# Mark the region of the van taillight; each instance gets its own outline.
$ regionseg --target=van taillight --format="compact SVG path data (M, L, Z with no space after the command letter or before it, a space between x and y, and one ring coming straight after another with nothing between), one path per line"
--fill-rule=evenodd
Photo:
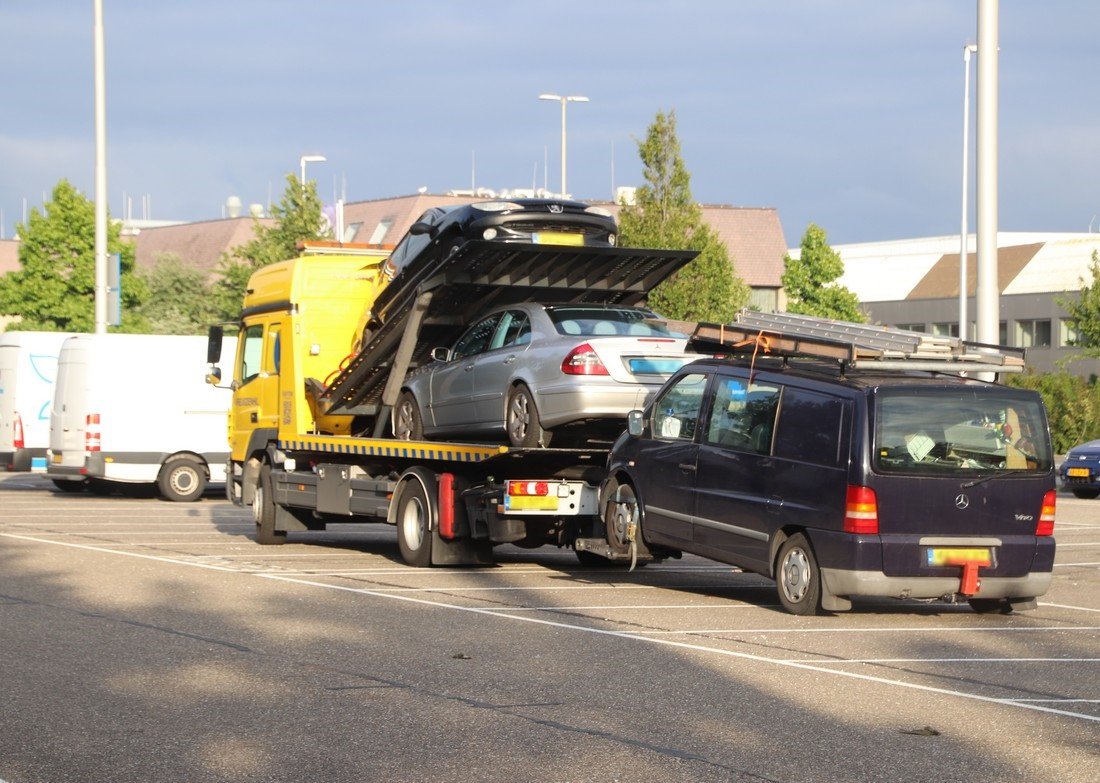
M12 426L13 446L16 450L25 448L24 432L20 414L15 413L13 419Z
M85 452L90 453L101 451L100 416L98 413L86 415L85 442Z
M1056 499L1056 491L1052 490L1044 494L1041 511L1035 532L1035 536L1052 536L1054 531Z
M609 375L608 370L594 350L588 343L584 343L571 351L561 365L562 373L569 375Z
M851 485L847 487L845 516L843 530L848 533L877 535L879 531L877 508L877 500L875 491L869 487Z

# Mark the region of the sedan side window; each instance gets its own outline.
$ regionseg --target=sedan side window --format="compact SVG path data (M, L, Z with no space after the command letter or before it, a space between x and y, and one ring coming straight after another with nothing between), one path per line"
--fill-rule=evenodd
M666 440L693 440L697 429L708 376L701 373L689 373L680 378L656 401L652 410L652 431L655 438Z
M478 322L463 335L456 344L452 356L456 360L480 353L487 350L496 327L502 315L497 313Z
M503 316L491 343L490 350L507 347L526 345L530 342L531 328L527 314L521 311L508 311Z

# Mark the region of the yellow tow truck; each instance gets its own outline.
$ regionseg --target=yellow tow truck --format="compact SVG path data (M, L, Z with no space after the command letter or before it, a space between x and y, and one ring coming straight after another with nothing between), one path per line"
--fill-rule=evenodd
M511 449L503 445L404 441L391 437L390 413L408 370L430 360L431 348L452 342L467 322L488 306L526 301L637 304L652 287L691 260L696 252L602 247L541 246L473 240L452 252L399 291L387 291L388 311L380 318L370 307L390 282L383 270L388 248L318 243L306 246L301 256L257 270L249 281L238 323L238 346L232 369L233 402L227 423L231 454L227 472L227 497L236 504L251 506L260 544L282 544L290 531L320 530L333 523L377 521L396 525L401 556L411 565L490 563L494 544L573 546L579 537L601 536L598 491L607 451L596 449ZM210 332L210 383L221 383L222 325Z

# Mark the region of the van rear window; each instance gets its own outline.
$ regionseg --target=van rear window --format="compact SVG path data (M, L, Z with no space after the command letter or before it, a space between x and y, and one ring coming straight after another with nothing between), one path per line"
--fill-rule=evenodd
M1052 466L1051 448L1044 411L1039 399L992 387L972 390L918 389L881 390L876 394L874 460L876 470L885 473L920 475L971 475L992 470L1026 473L1046 473Z

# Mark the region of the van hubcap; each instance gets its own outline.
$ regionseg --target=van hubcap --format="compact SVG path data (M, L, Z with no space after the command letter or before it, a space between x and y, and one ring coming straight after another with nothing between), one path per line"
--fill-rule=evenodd
M782 587L787 598L793 602L801 601L810 585L810 568L808 559L803 551L799 549L795 549L788 553L782 565Z

